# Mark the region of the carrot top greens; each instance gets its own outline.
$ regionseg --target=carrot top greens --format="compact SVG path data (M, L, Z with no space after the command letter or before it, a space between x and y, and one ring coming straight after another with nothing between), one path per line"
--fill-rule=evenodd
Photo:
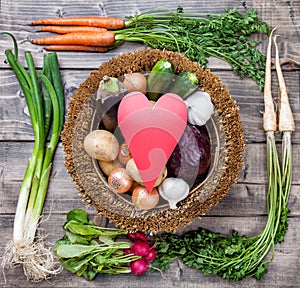
M242 77L249 77L256 81L261 91L264 84L265 55L256 48L260 42L248 39L255 33L270 34L270 27L266 23L259 20L257 11L253 9L247 10L246 16L239 13L236 8L227 10L222 14L210 14L206 15L197 13L185 13L180 5L176 12L170 11L149 11L133 17L127 17L126 28L115 31L117 44L123 41L137 41L142 42L154 48L183 52L185 56L205 67L208 61L208 57L216 57L229 63L232 67L235 73Z

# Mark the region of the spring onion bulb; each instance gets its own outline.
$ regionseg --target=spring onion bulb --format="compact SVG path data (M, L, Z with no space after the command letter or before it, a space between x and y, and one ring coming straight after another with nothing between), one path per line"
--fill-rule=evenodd
M37 233L39 222L41 217L50 177L53 157L57 146L63 125L64 115L64 99L57 57L55 53L45 54L42 72L37 73L32 56L30 52L25 52L25 57L29 73L26 70L18 61L17 57L18 51L17 44L12 34L4 33L10 35L14 41L14 53L9 49L5 51L7 60L15 74L18 80L25 97L29 112L35 137L32 154L29 160L21 186L14 220L13 235L13 239L7 244L2 262L2 267L8 266L22 265L24 273L29 280L37 282L47 278L51 275L61 272L61 266L55 262L52 251L46 245L42 236ZM52 126L49 144L46 143L52 120ZM38 78L42 79L43 87L43 94L39 85Z

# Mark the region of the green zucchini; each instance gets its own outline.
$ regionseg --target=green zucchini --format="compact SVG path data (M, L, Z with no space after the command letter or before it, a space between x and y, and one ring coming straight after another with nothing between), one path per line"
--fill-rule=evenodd
M198 88L199 82L197 75L195 72L183 71L179 76L175 78L175 82L170 89L169 93L173 93L178 95L185 99L190 95Z
M174 76L174 67L172 63L170 61L166 60L159 60L154 66L152 69L148 78L148 86L147 88L149 101L150 100L156 101L161 95L166 93L169 92L168 89Z

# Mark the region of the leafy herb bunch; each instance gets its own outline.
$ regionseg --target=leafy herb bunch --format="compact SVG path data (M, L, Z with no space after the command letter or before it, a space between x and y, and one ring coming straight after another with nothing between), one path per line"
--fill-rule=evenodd
M164 234L156 240L155 248L157 252L156 258L151 265L157 269L164 270L168 269L170 264L177 259L181 259L184 264L192 268L200 271L205 275L213 274L232 281L239 281L247 277L253 277L259 281L268 271L267 267L271 262L274 256L273 253L269 260L264 260L266 254L270 251L265 247L269 247L269 242L263 242L264 238L260 235L250 238L244 235L240 235L237 231L233 230L231 235L226 235L215 233L205 229L200 228L200 230L190 231L181 237L175 234ZM274 244L282 242L286 231L285 228L276 235ZM287 214L282 218L283 226L287 227ZM156 270L151 271L156 273Z

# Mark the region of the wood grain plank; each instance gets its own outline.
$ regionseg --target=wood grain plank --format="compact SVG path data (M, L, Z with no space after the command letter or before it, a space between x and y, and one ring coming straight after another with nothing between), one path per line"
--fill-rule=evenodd
M226 196L219 204L206 213L207 216L236 217L242 217L267 214L266 201L266 185L244 184L239 183L232 186L232 187ZM44 213L66 213L75 208L85 209L88 205L88 203L83 201L81 196L77 192L75 185L70 179L66 180L51 180L48 190L46 201L44 207ZM0 213L1 215L8 214L14 214L16 209L19 190L21 183L19 182L6 182L1 184ZM291 191L288 206L291 211L290 216L296 217L300 217L300 204L298 200L297 193L300 189L300 185L293 185Z
M27 41L43 34L36 34L37 27L27 26L32 20L44 17L63 17L79 15L123 16L136 14L151 8L167 6L173 10L182 5L185 11L199 11L205 13L223 13L226 8L237 7L242 13L246 13L246 9L255 8L258 12L261 20L278 27L277 31L281 60L296 121L296 131L293 135L293 160L294 164L293 181L289 205L292 211L289 217L289 228L284 242L275 248L275 258L269 268L269 273L259 282L250 278L235 284L214 276L204 276L200 272L187 268L181 262L175 261L164 275L148 273L140 277L132 275L102 275L90 282L64 271L53 279L39 283L33 283L26 281L21 268L6 270L6 282L0 272L0 287L96 287L145 288L154 286L188 288L200 287L213 288L241 287L245 288L298 287L300 282L300 208L298 193L300 185L300 135L298 127L300 127L300 5L300 1L270 0L263 1L259 0L239 1L235 0L205 1L196 1L192 0L165 2L157 0L151 1L138 0L130 1L56 0L42 1L30 0L26 1L14 0L0 0L0 31L13 32L19 43L21 64L25 64L23 53L29 49L33 54L37 67L41 67L45 51L42 46L36 46ZM246 148L244 155L244 163L237 182L218 206L212 208L205 217L195 219L186 227L178 230L179 234L200 226L217 232L229 234L232 228L251 237L259 233L266 223L266 213L265 192L267 180L265 161L265 136L262 129L262 115L263 105L262 96L253 80L241 79L232 73L231 68L228 64L215 58L210 58L208 66L226 85L240 108L240 113L245 133ZM13 46L10 38L3 35L0 39L0 230L0 255L3 255L5 245L11 238L16 202L27 162L32 150L34 137L23 96L15 78L8 65L4 63L4 50ZM60 144L55 157L48 195L45 205L45 217L40 228L46 233L50 246L63 235L62 225L65 221L66 213L73 208L86 209L93 219L104 225L108 222L104 217L95 217L93 207L88 208L77 194L76 188L64 166L64 154ZM121 53L146 48L141 43L126 43L108 53L86 53L58 52L64 83L67 102L81 82L83 82L92 70L97 68L104 62ZM262 42L259 48L262 52L266 50L266 36L257 35L253 38ZM273 95L276 102L278 95L277 80L273 80ZM277 135L278 145L281 138ZM274 70L272 79L276 79Z
M239 174L238 183L233 186L227 196L222 200L220 204L212 209L207 215L235 216L262 215L266 215L265 196L267 179L265 163L265 144L250 144L246 147L243 167ZM14 214L21 183L32 148L32 143L20 143L0 142L0 148L2 152L0 158L0 214ZM47 199L45 206L45 212L52 211L56 213L62 212L66 213L70 210L77 207L83 208L87 205L78 194L75 185L72 181L64 166L64 153L60 144L54 159ZM296 216L300 216L300 203L297 196L300 185L300 158L300 145L294 145L294 156L293 185L289 203L289 207L292 211L291 215ZM20 150L22 154L23 161L20 161Z
M25 142L24 143L0 142L0 147L2 152L0 158L1 168L0 172L2 182L21 181L26 168L27 162L31 154L33 144ZM265 160L265 144L248 144L246 147L244 159L244 165L239 175L239 182L246 184L250 183L257 184L267 183ZM59 144L54 160L52 171L52 176L53 180L68 179L68 174L64 166L64 153L61 144ZM293 147L293 184L298 185L300 184L300 163L299 159L300 151L300 145L296 144ZM22 153L22 159L20 159L20 150Z
M258 89L256 83L249 79L241 79L229 71L222 71L218 70L212 72L220 78L223 84L227 87L240 109L240 114L245 136L246 143L259 143L265 141L265 136L262 127L262 112L264 108L262 93ZM4 69L4 73L0 76L0 80L3 84L0 88L0 140L22 140L33 140L34 136L24 97L16 80L12 72ZM284 76L289 92L290 102L295 116L296 127L300 126L300 81L296 81L300 78L300 71L285 71ZM62 69L62 75L66 102L66 106L73 94L79 86L90 74L93 70L92 69L82 70L66 70ZM278 98L278 87L275 70L273 72L273 96L276 102ZM300 132L297 128L292 138L295 143L300 143Z
M269 268L268 274L259 282L251 278L235 283L231 283L216 276L205 276L198 271L188 268L181 263L177 261L173 263L168 270L164 272L164 277L159 273L153 273L147 272L144 276L124 275L100 275L93 281L88 282L85 280L72 274L65 270L49 282L45 281L38 283L33 283L26 281L20 268L10 269L5 269L7 282L5 286L1 272L0 279L1 287L81 287L88 285L88 287L115 287L124 288L131 287L141 288L152 287L153 283L158 286L169 288L174 287L184 288L187 287L207 287L211 288L220 287L242 287L246 288L255 287L295 287L300 266L299 259L299 240L300 222L294 217L289 220L289 229L286 235L284 243L277 245L275 251L275 257ZM206 217L201 223L201 227L212 230L217 232L229 234L232 229L236 229L240 233L248 236L255 235L260 232L264 225L265 221L265 217L252 217L232 218ZM48 235L47 240L50 246L63 235L64 231L60 228L65 220L65 215L55 214L51 214L47 220L42 223L41 227ZM4 245L10 238L12 231L12 224L13 220L11 216L0 216L0 227L2 232L0 236L0 253L3 254ZM196 229L200 224L196 221L187 229Z

